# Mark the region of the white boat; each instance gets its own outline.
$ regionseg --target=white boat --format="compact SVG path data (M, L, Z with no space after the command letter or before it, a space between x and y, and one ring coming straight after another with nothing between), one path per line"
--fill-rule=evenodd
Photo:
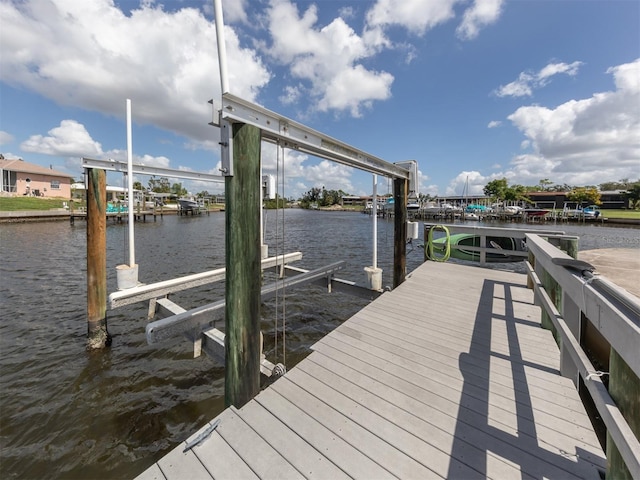
M449 203L442 203L438 204L434 202L428 202L422 209L423 212L428 215L456 214L460 214L462 210L460 207L457 207Z
M182 210L192 210L200 208L198 203L195 199L183 197L178 199L178 202Z

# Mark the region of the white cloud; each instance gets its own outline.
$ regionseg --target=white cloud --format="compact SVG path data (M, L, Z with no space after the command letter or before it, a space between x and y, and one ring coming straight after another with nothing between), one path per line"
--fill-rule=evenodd
M352 117L360 117L362 107L370 109L373 100L386 100L391 96L390 88L393 81L393 76L385 72L374 72L367 70L359 64L351 68L343 70L333 77L326 86L326 93L318 104L318 110L323 111L334 109L339 110L349 108Z
M48 131L48 135L33 135L20 144L20 148L26 152L53 156L66 157L65 164L70 171L80 171L82 167L80 158L85 157L100 159L111 159L126 162L127 158L127 151L119 149L104 151L101 144L92 138L85 126L74 120L62 120L59 126ZM164 156L138 155L134 154L133 160L134 164L165 168L170 168L170 159Z
M8 84L31 90L62 105L71 105L124 118L125 98L132 98L134 122L152 124L195 140L208 140L214 131L208 124L211 118L211 111L207 101L220 95L219 77L214 25L197 9L185 8L172 12L164 11L162 5L143 4L126 15L109 0L85 0L78 2L55 0L27 0L19 3L1 2L0 11L2 54L0 58L0 79ZM240 47L238 36L230 26L225 31L229 62L229 77L234 93L252 101L269 79L269 73L253 51Z
M549 178L558 183L598 185L605 178L637 178L640 164L640 94L640 59L630 63L611 68L607 72L613 74L617 90L597 93L590 98L569 101L554 108L533 105L521 107L508 117L526 137L524 146L532 148L532 152L517 156L512 162L512 170L522 184L523 179Z
M422 35L428 30L453 18L455 14L453 7L460 0L441 0L437 1L427 0L378 0L374 6L368 11L366 17L368 26L372 28L394 26L400 26L417 35Z
M305 169L304 175L306 180L313 186L323 187L328 190L342 190L348 193L354 192L354 188L351 182L351 176L354 170L350 167L325 160L321 160L317 165L310 166Z
M451 180L445 191L445 195L450 196L464 196L482 195L484 186L490 181L495 178L502 178L502 176L495 174L486 177L477 171L463 171Z
M14 140L14 136L9 133L5 131L0 131L0 145L4 145L10 143Z
M524 72L520 73L518 79L506 85L502 85L493 92L499 97L504 97L508 96L512 97L531 96L534 89L538 89L543 87L549 83L551 77L558 74L565 74L570 76L574 76L578 73L578 69L583 63L578 60L570 64L562 63L551 63L542 68L538 73Z
M248 0L235 0L229 1L222 2L223 10L223 15L225 24L237 22L247 22L247 18L246 9L248 4ZM204 3L208 6L214 3L210 0Z
M481 28L485 27L497 21L502 11L504 0L475 0L473 6L467 9L464 14L462 22L456 30L458 37L469 40L477 37Z
M85 127L85 126L73 120L62 120L59 126L48 131L49 136L37 135L33 135L21 144L21 149L26 152L68 157L97 156L101 156L103 153L101 144L92 139Z
M502 122L500 121L490 121L488 125L487 124L487 128L494 128L498 127L502 125Z
M280 102L285 105L293 104L297 102L301 98L303 89L302 86L285 86L283 94L279 98Z
M295 5L286 0L273 0L268 11L268 26L273 42L266 49L273 60L287 66L292 76L296 79L310 84L309 89L303 87L299 84L287 87L283 100L288 101L298 97L303 88L308 91L318 111L350 111L352 116L360 116L362 108L368 108L374 100L384 100L389 98L393 76L386 72L380 72L366 69L360 62L372 56L379 51L379 46L373 43L381 40L372 36L360 37L340 16L325 26L318 26L317 6L312 5L300 15Z
M340 8L339 12L339 16L345 19L347 19L354 18L356 13L356 12L354 8L355 7L348 6Z

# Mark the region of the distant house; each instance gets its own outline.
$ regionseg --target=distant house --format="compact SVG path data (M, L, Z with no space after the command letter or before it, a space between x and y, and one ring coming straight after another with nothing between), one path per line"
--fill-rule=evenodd
M361 206L365 205L367 198L368 197L356 196L350 196L346 195L342 197L342 205L345 206Z
M68 174L17 159L8 160L1 157L0 162L0 191L3 195L49 197L54 197L71 198L71 178Z
M538 207L555 208L561 208L565 207L572 208L576 208L579 206L577 202L567 200L568 192L529 192L525 195ZM604 209L618 209L627 208L629 202L625 197L624 190L616 190L614 191L600 191L600 207Z

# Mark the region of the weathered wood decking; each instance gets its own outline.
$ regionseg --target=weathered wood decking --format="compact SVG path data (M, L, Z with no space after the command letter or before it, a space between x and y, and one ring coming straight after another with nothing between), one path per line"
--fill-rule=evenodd
M429 262L416 269L401 286L377 299L315 345L312 354L241 409L229 408L217 417L221 423L205 441L183 454L184 442L137 478L141 479L342 478L416 478L599 478L598 469L604 470L606 460L572 382L559 376L559 354L550 332L540 328L540 309L532 304L532 291L527 289L525 275L457 265Z

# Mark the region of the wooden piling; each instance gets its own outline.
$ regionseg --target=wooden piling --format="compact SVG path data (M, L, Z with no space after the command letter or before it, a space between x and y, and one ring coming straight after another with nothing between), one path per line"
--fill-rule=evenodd
M394 206L394 255L393 278L393 287L395 288L404 282L406 273L406 251L407 235L406 231L407 215L407 180L395 178L393 186Z
M233 157L233 175L225 178L226 269L225 292L226 305L225 312L226 341L225 346L225 405L239 408L259 393L260 385L260 302L261 295L260 274L261 257L259 216L260 212L260 143L261 133L259 127L243 124L233 124L232 129Z
M107 330L106 314L107 292L106 257L106 171L98 169L87 169L87 316L88 334L87 349L99 349L111 345L111 338Z
M640 438L640 380L616 351L611 347L609 365L610 374L609 379L609 392L636 438ZM631 480L633 478L620 453L608 433L606 446L607 466L606 478Z

